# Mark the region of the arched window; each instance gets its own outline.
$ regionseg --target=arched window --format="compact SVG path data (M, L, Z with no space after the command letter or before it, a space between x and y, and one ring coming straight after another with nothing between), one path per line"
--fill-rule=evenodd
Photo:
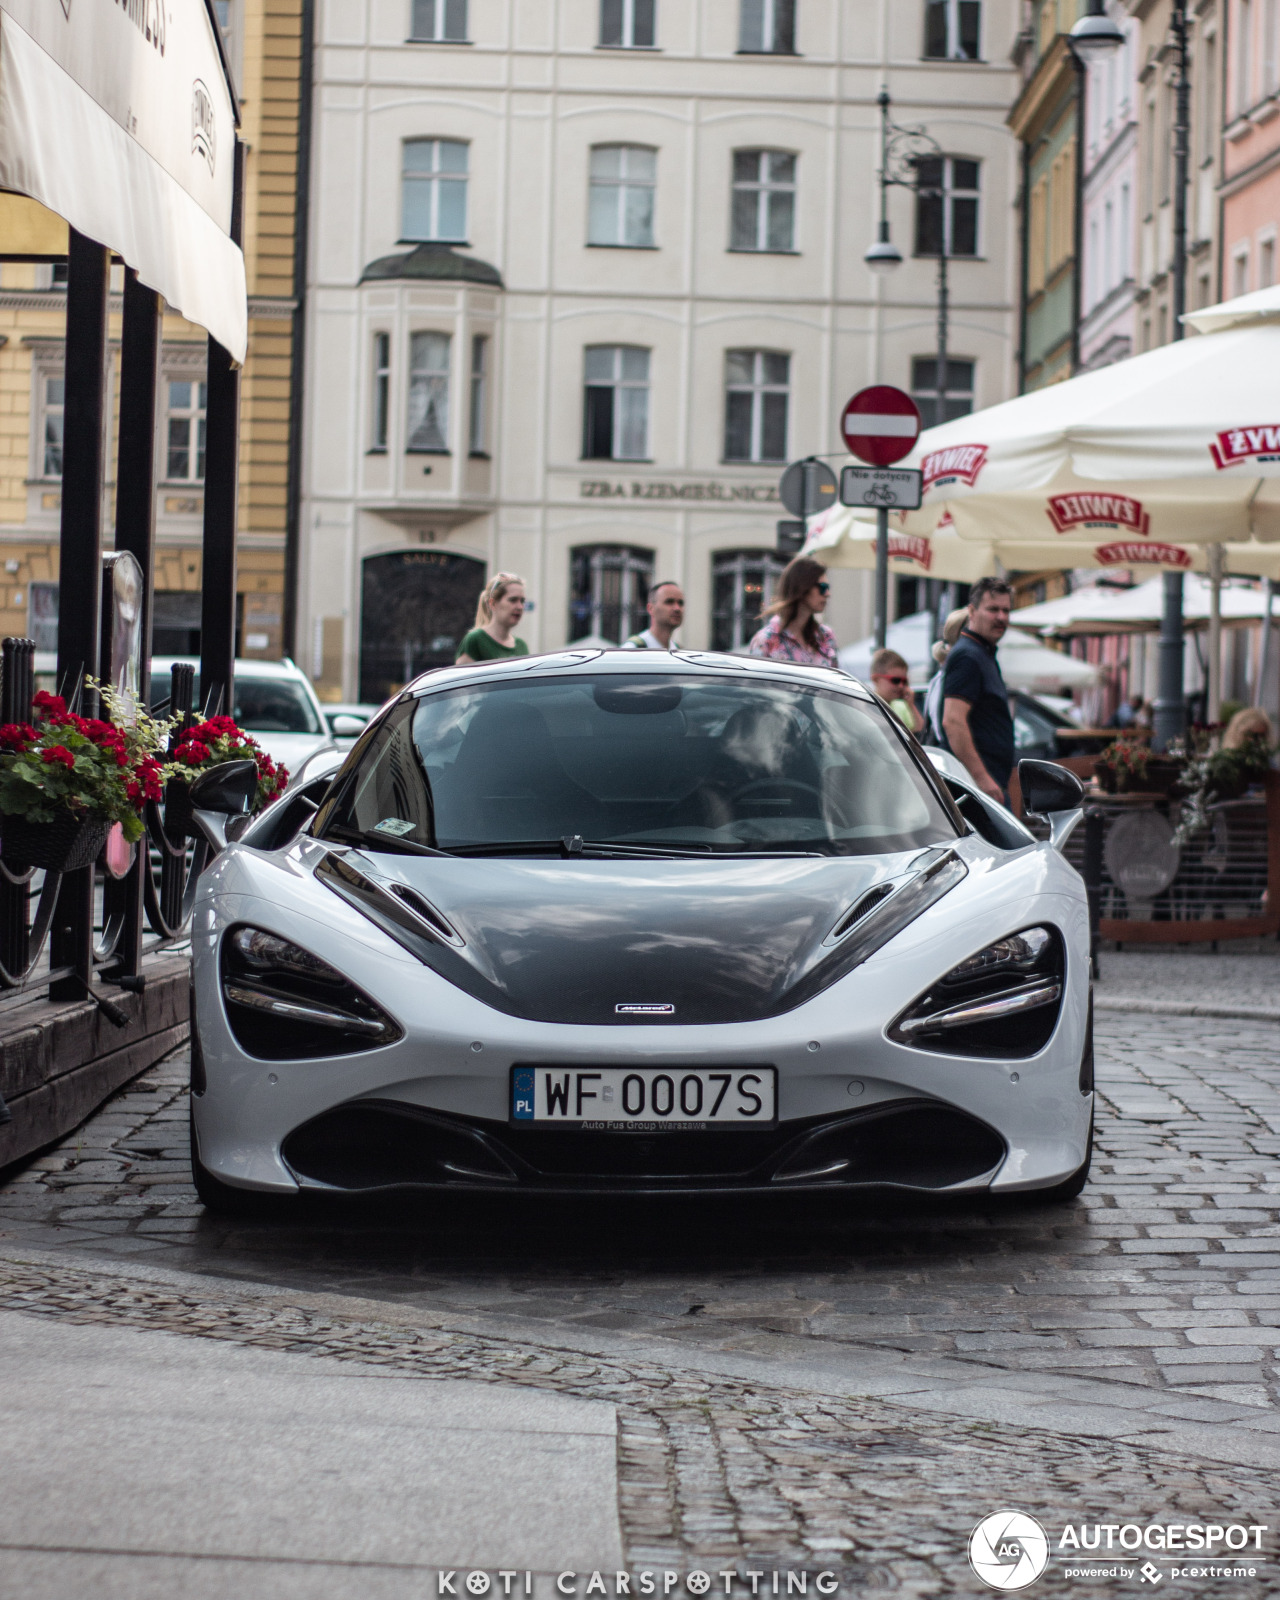
M402 240L406 242L465 242L467 234L468 145L464 142L439 139L415 139L404 141L402 176Z
M731 239L731 249L736 251L787 252L794 250L797 157L791 153L772 150L739 150L734 152Z
M786 563L773 551L766 548L718 552L713 559L713 599L711 649L719 651L734 652L743 650L760 626L763 609L769 602Z
M571 551L571 584L569 626L569 641L595 636L617 644L646 625L645 603L654 572L654 553L648 549L610 545L578 547Z

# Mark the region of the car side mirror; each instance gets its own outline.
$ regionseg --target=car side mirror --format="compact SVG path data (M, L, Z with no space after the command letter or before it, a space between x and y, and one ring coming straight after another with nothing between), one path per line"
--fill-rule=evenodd
M249 813L257 794L259 776L256 762L252 758L221 763L200 774L191 785L190 800L194 809L219 813L229 816L241 816Z
M1050 824L1050 844L1061 852L1083 815L1081 808L1084 796L1083 786L1076 774L1055 763L1026 757L1018 763L1018 773L1024 809L1029 813L1046 817Z
M336 738L357 738L362 734L366 726L365 720L349 714L338 714L332 718L330 725L332 735Z

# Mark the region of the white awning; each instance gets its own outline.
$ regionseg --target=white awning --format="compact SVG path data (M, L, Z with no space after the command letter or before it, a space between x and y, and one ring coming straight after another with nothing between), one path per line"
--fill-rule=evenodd
M112 249L177 311L215 337L240 363L247 346L246 278L242 253L230 238L235 114L211 20L202 0L60 0L0 0L0 187L33 197L84 235Z

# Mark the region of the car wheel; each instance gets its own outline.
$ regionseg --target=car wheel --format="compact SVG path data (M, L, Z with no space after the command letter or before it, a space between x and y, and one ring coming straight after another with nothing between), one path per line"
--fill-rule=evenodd
M291 1198L268 1195L238 1188L224 1183L205 1168L199 1160L193 1113L190 1118L190 1161L193 1181L199 1200L208 1211L216 1215L234 1217L267 1217L278 1214L286 1208L296 1204Z
M1084 1161L1070 1176L1052 1187L1030 1192L1026 1197L1035 1203L1050 1204L1073 1200L1081 1194L1089 1178L1093 1151L1094 1129L1094 1120L1091 1114Z

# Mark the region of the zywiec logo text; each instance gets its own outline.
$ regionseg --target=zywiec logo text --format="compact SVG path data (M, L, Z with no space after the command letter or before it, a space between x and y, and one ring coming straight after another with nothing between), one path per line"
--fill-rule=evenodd
M142 32L145 39L155 47L163 57L165 47L165 11L163 0L116 0L133 24Z
M927 572L931 569L932 551L930 540L926 537L890 532L888 539L888 554L891 559L903 559L913 561ZM873 551L876 547L873 541L870 546Z
M1074 527L1104 525L1125 528L1144 536L1149 533L1150 519L1141 502L1125 495L1077 492L1050 497L1047 504L1047 513L1057 532L1064 533Z
M1243 427L1220 432L1208 448L1217 468L1221 470L1253 457L1262 462L1280 461L1280 424Z
M192 113L192 151L203 157L207 163L211 174L214 170L216 153L216 131L212 100L206 85L197 78L193 84Z
M1144 543L1133 541L1120 541L1097 547L1094 552L1095 559L1103 566L1129 566L1143 564L1189 569L1193 563L1190 553L1183 548L1160 542Z
M973 486L982 470L988 454L988 446L980 444L951 446L928 454L922 462L922 488L924 492L942 483L962 483Z

